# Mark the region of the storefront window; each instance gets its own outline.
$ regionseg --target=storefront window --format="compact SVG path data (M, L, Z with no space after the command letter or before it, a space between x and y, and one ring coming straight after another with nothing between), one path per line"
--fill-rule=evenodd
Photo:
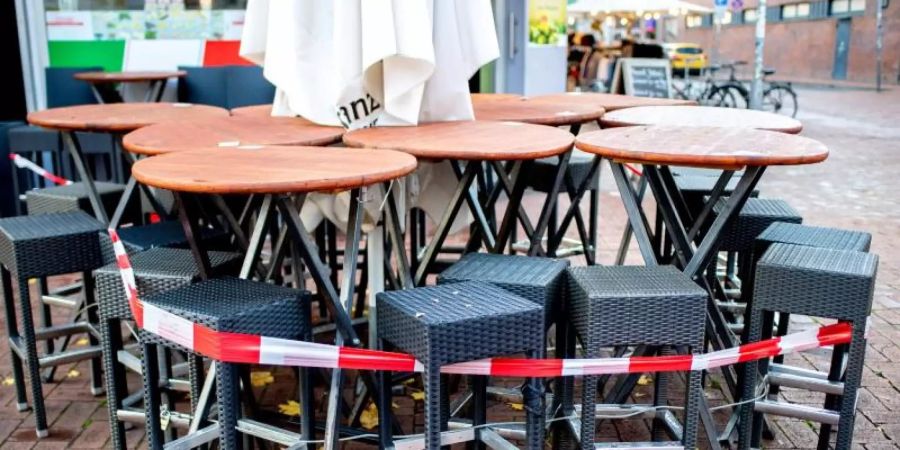
M702 26L702 16L696 15L691 15L685 17L685 23L687 28L696 28Z
M810 10L810 3L799 3L795 4L782 5L781 9L781 15L782 19L787 19L804 18L809 16Z
M831 0L830 5L830 12L832 15L839 14L845 14L855 12L863 12L865 9L865 0Z
M746 9L742 11L743 21L745 23L756 23L758 16L758 9Z

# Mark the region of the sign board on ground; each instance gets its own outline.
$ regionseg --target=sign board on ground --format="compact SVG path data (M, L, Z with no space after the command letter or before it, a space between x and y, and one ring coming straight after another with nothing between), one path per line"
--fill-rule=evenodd
M640 58L620 58L616 64L610 93L624 94L644 97L671 98L671 68L668 60L664 59Z

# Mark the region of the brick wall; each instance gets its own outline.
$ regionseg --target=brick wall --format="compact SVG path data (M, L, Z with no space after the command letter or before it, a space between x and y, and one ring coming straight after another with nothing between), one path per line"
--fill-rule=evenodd
M766 48L764 58L765 64L776 69L778 75L801 78L831 79L834 59L837 17L767 23ZM875 73L875 8L878 0L868 0L864 13L851 16L851 31L847 80L874 83ZM900 0L891 0L889 7L884 11L884 52L883 79L886 84L897 84L900 71ZM724 25L720 36L719 53L723 60L753 60L753 52L755 24ZM712 47L713 29L709 27L689 29L683 28L678 40L698 43L710 52ZM797 0L769 0L769 9L787 3L792 3ZM749 8L756 6L756 0L745 0L744 5ZM712 1L696 0L695 3L712 7Z

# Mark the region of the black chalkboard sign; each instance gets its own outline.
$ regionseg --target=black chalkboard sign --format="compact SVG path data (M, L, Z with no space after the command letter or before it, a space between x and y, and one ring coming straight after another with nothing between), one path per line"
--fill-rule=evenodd
M622 58L617 61L615 72L612 92L643 97L671 98L671 68L668 60L662 59L638 58Z

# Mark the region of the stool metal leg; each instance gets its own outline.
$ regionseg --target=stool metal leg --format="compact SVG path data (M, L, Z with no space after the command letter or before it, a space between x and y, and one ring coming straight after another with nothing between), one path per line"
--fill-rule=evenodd
M20 308L23 330L22 339L31 386L33 408L36 424L36 433L38 438L43 438L49 435L44 404L39 361L37 349L34 325L31 309L29 286L27 277L19 277L18 284L20 299Z
M99 323L98 308L95 297L95 288L94 279L91 272L82 272L83 286L85 299L84 301L86 316L89 323L94 324ZM92 395L97 396L102 395L104 391L103 384L103 369L102 358L98 356L90 360L91 370L91 391ZM94 348L100 345L98 338L92 333L88 333L89 344Z
M240 415L240 398L238 365L220 362L216 373L217 379L216 385L217 389L217 395L219 430L219 445L222 450L239 450L243 447L242 442L235 428Z
M702 383L702 372L698 371L691 371L687 376L687 380L688 384L685 399L685 406L683 424L682 444L685 449L692 449L697 447L697 441L699 418L699 411L703 394ZM717 447L718 443L714 440L710 443Z
M534 450L542 449L544 446L545 422L545 393L543 387L543 380L538 378L527 378L523 387L523 402L527 411L526 424L528 448ZM527 353L528 358L541 358L543 353L539 346L536 350Z
M12 339L20 337L16 318L17 314L15 310L15 305L12 285L11 272L4 266L0 266L0 272L2 272L2 281L7 331L8 337ZM17 398L17 410L22 413L28 409L23 363L20 355L15 351L11 350L12 366Z
M866 345L865 331L866 325L866 319L862 318L854 321L852 337L848 357L848 362L844 378L844 394L840 401L840 417L835 449L840 450L849 449L852 441L858 391L861 384Z
M124 366L118 362L117 353L124 348L120 323L119 319L102 319L100 326L101 330L101 344L103 348L107 401L110 423L110 431L113 450L125 450L126 446L124 423L118 420L118 411L123 408L123 401L128 395L126 372Z
M472 410L473 408L472 422L473 426L484 425L487 421L487 376L469 376L473 397ZM476 439L467 443L467 448L473 450L481 450L485 449L485 444L481 441L479 431L475 432Z
M584 376L582 380L581 421L581 427L580 448L585 450L594 448L594 441L596 430L595 410L594 406L596 402L597 395L598 377L594 376ZM584 354L584 358L597 358L601 357L598 347L588 340L582 341Z
M146 430L149 450L162 450L163 446L163 442L162 427L160 415L161 405L161 397L159 385L159 371L157 346L154 344L144 343L142 346L142 373L144 392L144 405L146 416Z

